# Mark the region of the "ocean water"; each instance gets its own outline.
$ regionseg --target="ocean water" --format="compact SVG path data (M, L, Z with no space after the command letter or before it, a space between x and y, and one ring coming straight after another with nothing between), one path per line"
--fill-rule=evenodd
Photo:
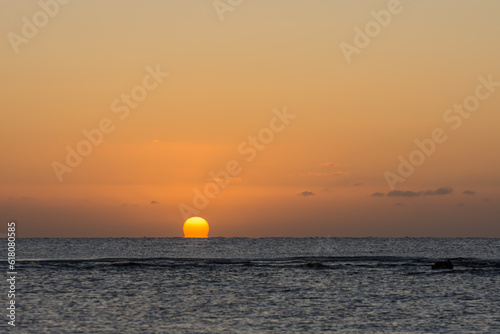
M198 239L168 238L114 239L17 239L16 331L25 333L328 333L500 333L500 239L368 238L220 238ZM449 258L454 265L454 270L431 270L432 263ZM9 326L4 314L1 332ZM4 242L2 252L7 254Z

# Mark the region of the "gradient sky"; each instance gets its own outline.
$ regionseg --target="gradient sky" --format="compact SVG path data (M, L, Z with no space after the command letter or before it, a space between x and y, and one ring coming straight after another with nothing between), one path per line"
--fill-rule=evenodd
M59 8L27 41L13 48L11 32L22 37L24 22L44 19L38 1L2 1L0 5L1 57L0 221L17 220L21 237L159 237L182 236L183 215L179 212L179 204L193 206L194 188L201 189L212 181L209 173L224 170L229 161L238 161L242 170L198 214L210 223L210 237L315 236L469 236L500 237L500 87L480 88L481 94L490 93L461 124L443 118L448 109L474 95L482 77L500 83L500 2L483 0L401 1L398 14L391 14L391 21L347 62L340 43L355 45L355 26L364 30L367 23L374 22L373 11L387 10L391 1L244 0L220 18L211 0L143 1L87 1L72 1ZM392 192L383 173L397 173L400 155L407 159L417 147L414 141L428 139L435 128L442 128L447 139ZM97 128L102 119L109 119L115 128L60 182L53 168L53 161L65 164L67 146L74 148L85 138L81 131ZM295 116L250 162L237 148L268 126L276 110L285 110ZM123 119L112 103L142 83L150 68L170 73Z

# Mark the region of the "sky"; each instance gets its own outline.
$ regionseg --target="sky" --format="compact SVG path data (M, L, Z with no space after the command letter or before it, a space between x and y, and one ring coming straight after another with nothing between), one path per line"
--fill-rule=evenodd
M61 0L27 1L2 1L0 5L0 74L1 113L0 132L0 221L16 220L19 237L182 237L182 223L190 216L201 216L210 223L210 237L500 237L500 43L500 2L483 0L320 1L300 0L65 1Z

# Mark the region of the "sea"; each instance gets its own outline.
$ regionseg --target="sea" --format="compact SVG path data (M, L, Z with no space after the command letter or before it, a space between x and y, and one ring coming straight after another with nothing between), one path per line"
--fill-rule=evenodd
M16 327L9 325L5 306L0 332L39 333L500 333L500 239L476 238L220 238L196 239L171 238L35 238L16 240ZM436 261L450 260L455 268L434 270L432 266ZM6 301L8 284L4 281L2 293ZM2 254L8 254L5 241L1 246Z

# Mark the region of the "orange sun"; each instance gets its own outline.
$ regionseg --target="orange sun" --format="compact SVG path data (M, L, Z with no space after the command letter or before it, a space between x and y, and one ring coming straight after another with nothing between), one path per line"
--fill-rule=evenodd
M187 219L183 226L183 230L185 238L208 238L209 226L206 220L200 217L192 217Z

